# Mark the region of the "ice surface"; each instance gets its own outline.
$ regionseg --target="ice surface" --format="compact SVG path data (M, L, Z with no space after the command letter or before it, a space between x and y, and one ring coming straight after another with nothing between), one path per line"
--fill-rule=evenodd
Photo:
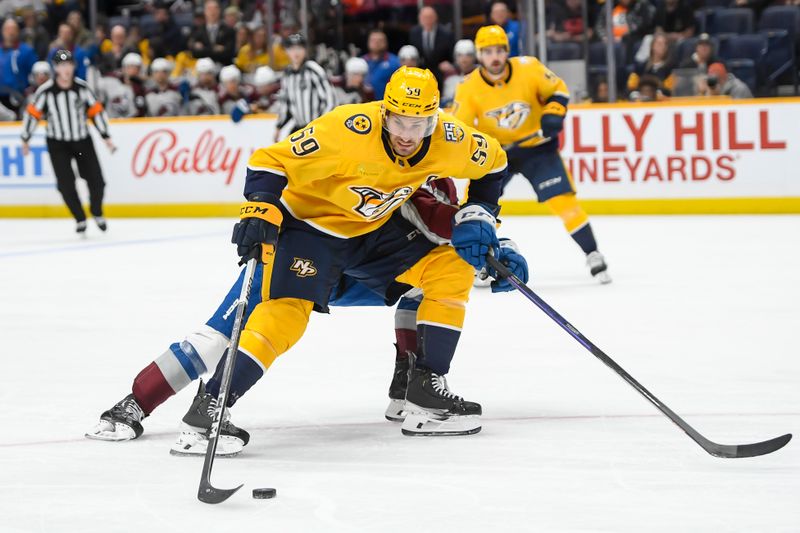
M245 482L245 488L224 504L210 507L195 500L202 460L168 455L179 419L195 391L191 386L147 418L141 440L117 444L83 439L102 411L127 394L136 373L188 330L206 320L237 274L233 247L229 242L231 220L111 220L107 236L91 227L87 241L76 238L69 220L0 220L0 528L1 532L365 531L800 532L800 445L797 440L771 456L727 461L709 456L519 294L473 293L461 345L449 379L452 390L484 405L484 432L464 438L408 438L382 417L393 363L393 325L391 309L345 309L314 316L306 335L235 408L234 420L252 433L251 443L238 458L217 461L212 480L222 488ZM800 310L800 216L731 217L594 217L595 230L614 277L612 286L598 286L589 278L580 253L554 218L506 218L502 233L517 239L532 266L534 289L639 380L710 439L726 443L746 443L800 431ZM277 487L275 500L252 500L249 492L255 487Z

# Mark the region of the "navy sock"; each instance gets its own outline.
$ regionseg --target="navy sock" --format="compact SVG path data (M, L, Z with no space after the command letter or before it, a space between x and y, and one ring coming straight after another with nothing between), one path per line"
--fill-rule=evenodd
M592 252L597 251L598 247L590 223L587 223L581 228L571 234L572 237L575 241L587 255Z
M262 367L250 356L240 350L237 355L233 371L229 392L228 407L230 407L254 385L264 374ZM216 397L219 393L224 367L227 357L227 350L225 355L219 362L214 374L206 385L206 392L211 394Z
M416 364L428 368L437 374L444 375L448 373L460 336L461 331L438 326L426 324L417 324L418 348Z

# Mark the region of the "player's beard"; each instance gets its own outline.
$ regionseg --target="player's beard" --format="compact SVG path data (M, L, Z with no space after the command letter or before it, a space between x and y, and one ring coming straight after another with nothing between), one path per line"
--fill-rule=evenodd
M393 151L398 155L405 157L414 153L421 143L421 140L412 140L406 141L396 135L390 134L390 140Z
M494 76L498 76L502 74L505 69L505 61L495 60L489 62L488 65L484 67L490 75Z

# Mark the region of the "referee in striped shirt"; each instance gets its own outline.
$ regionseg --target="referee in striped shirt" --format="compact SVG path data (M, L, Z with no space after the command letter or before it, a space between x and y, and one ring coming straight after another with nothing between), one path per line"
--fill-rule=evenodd
M100 229L106 232L107 224L103 216L102 204L105 185L97 156L88 130L87 119L91 119L108 147L113 153L116 149L109 136L107 118L102 105L85 82L75 77L75 65L72 54L66 50L58 50L53 57L55 79L45 82L36 92L26 111L23 124L22 140L23 154L27 156L29 149L28 142L40 119L47 119L46 140L59 191L77 223L76 230L79 234L84 234L87 226L85 213L76 189L76 179L72 167L72 159L76 160L80 176L87 182L90 194L90 211Z
M317 118L333 109L336 105L336 98L334 90L327 77L325 70L315 61L307 59L306 40L301 34L292 34L283 42L290 64L284 71L281 81L281 89L279 95L280 108L278 123L276 127L275 138L276 143L280 138L280 131L292 120L292 131L298 131Z

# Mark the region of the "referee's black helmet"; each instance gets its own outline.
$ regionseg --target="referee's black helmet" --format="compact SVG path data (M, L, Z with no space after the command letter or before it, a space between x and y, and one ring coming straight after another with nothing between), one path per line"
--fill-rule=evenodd
M294 46L307 47L307 40L302 34L296 33L285 38L283 44L284 48L288 48Z
M73 56L70 51L64 49L60 49L55 52L52 62L55 65L66 62L74 62Z

